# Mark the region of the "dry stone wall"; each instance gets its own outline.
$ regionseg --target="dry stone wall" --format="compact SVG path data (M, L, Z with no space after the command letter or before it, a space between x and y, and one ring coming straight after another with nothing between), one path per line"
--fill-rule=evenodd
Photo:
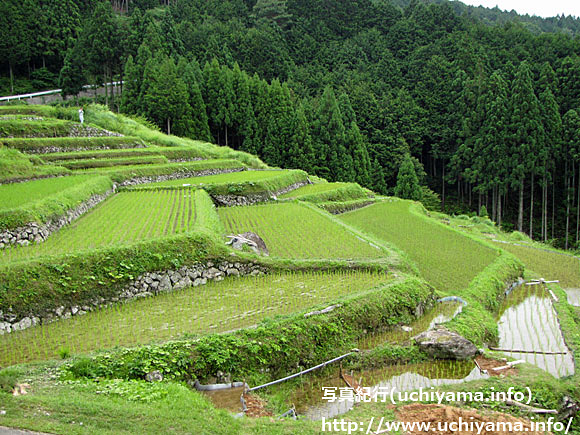
M9 310L5 312L0 311L0 335L28 328L40 324L84 314L111 304L134 299L147 297L188 287L194 287L206 284L209 280L219 281L228 276L252 276L268 273L268 268L255 262L246 263L242 262L216 261L209 261L204 264L200 263L182 267L177 270L170 270L145 273L124 287L114 296L108 299L97 297L82 304L67 306L58 306L48 312L41 313L37 312L31 312L27 315L19 318Z
M245 169L240 167L241 168L236 168L218 169L220 168L195 171L188 171L178 172L171 174L152 176L146 176L131 178L119 184L123 187L151 183L180 179L195 177L200 176L213 175L243 171Z
M231 206L245 206L267 201L271 199L277 199L277 196L281 195L311 183L309 180L306 180L292 184L273 193L267 192L245 195L224 195L212 194L212 197L218 206L230 207Z

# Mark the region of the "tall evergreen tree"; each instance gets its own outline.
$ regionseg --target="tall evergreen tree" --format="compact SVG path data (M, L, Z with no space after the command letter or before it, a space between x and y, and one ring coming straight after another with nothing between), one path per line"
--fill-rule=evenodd
M400 167L397 178L397 183L394 192L395 196L405 199L420 200L422 196L422 190L416 173L414 164L409 155L407 155L403 161Z
M512 186L518 189L518 216L517 225L518 231L523 231L524 197L525 179L527 175L533 174L537 158L538 142L541 126L539 104L534 92L530 70L527 62L522 62L519 66L512 88L511 109L512 113L511 126L511 147L510 154L511 160Z

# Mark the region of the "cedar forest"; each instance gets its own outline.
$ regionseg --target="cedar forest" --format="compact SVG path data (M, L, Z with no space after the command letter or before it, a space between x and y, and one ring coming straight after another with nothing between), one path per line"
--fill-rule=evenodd
M0 92L4 95L61 87L72 101L84 84L124 80L122 98L106 95L103 102L115 110L144 118L165 132L208 141L256 154L271 166L302 169L333 181L354 181L377 192L421 200L429 207L456 214L485 213L508 230L514 229L564 248L577 248L580 235L580 26L578 19L563 16L547 20L447 2L365 0L337 2L314 0L106 0L3 0L0 5Z

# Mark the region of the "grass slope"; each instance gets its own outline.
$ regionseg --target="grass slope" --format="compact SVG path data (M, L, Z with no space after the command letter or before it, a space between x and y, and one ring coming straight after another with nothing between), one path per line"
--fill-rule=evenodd
M70 176L68 177L63 177L37 180L28 182L0 185L0 210L4 210L22 206L23 205L46 197L86 181L92 177L88 176Z
M246 207L237 207L219 208L218 212L224 223L229 233L242 233L248 231L255 232L263 238L272 256L287 258L365 259L380 259L386 255L383 251L356 237L346 229L323 215L316 212L303 205L295 203L261 205Z
M342 220L394 245L406 252L418 267L423 277L438 289L448 291L465 289L474 277L493 261L497 254L494 250L486 247L462 235L410 210L412 202L398 201L382 202L361 209L346 213L340 216Z

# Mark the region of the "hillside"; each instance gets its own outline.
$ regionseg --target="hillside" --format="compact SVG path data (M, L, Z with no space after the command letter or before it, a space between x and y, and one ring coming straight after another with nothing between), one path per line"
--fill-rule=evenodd
M576 249L580 241L580 220L577 182L580 85L580 49L577 18L565 17L546 19L522 16L445 1L382 1L332 2L319 0L135 1L74 0L43 4L10 0L2 3L0 28L7 29L0 39L0 93L11 94L42 88L62 88L62 96L76 106L95 100L118 112L144 118L165 132L230 147L256 155L270 166L300 169L333 182L353 182L384 195L394 195L399 166L409 157L432 206L450 214L479 214L484 204L492 219L508 231L515 229L558 248ZM122 96L103 87L92 97L76 98L85 85L122 81Z
M203 142L163 134L142 121L109 112L103 106L85 106L85 125L75 122L77 110L45 106L1 106L0 116L9 120L0 139L0 164L4 167L0 198L0 425L52 433L165 433L226 433L321 433L320 418L346 418L375 426L377 414L396 422L407 408L401 403L389 410L380 402L331 406L322 399L321 386L344 386L337 375L337 363L280 384L242 394L243 387L209 394L195 390L197 384L244 382L253 388L342 356L341 367L361 377L364 386L387 385L410 390L436 385L446 391L533 390L532 405L568 413L560 407L564 396L580 402L575 364L580 353L580 308L570 305L580 285L578 258L533 241L518 233L505 233L486 217L450 216L426 210L420 203L376 194L353 183L331 183L300 170L272 168L253 155ZM411 337L440 323L485 349L478 362L501 367L503 354L489 348L520 344L536 354L506 353L509 358L527 360L505 377L487 378L472 361L439 360L413 342ZM261 236L270 255L232 247L227 236L250 231ZM513 285L522 276L561 280L545 288ZM529 417L500 401L493 404L503 419ZM461 413L475 401L451 405L446 412ZM294 407L298 419L274 419ZM234 418L241 410L240 397L245 397L246 417ZM541 337L552 336L550 348ZM574 419L571 431L580 431Z

